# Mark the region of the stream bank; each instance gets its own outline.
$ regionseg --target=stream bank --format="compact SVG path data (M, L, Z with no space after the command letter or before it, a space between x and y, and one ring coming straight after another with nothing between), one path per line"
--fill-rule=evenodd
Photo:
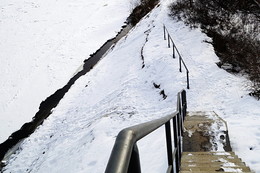
M0 144L0 156L1 164L0 169L1 171L1 166L5 166L7 163L8 157L18 149L19 145L22 141L24 139L32 134L38 126L40 126L46 118L50 116L52 112L52 109L56 107L64 96L69 90L74 83L82 76L89 72L99 61L114 44L128 33L133 26L138 23L139 20L148 13L158 4L159 0L153 0L147 4L142 2L138 7L136 7L126 21L126 25L122 27L121 31L117 35L117 36L109 40L101 46L101 48L91 55L88 59L84 61L83 69L73 76L65 86L59 89L40 104L39 110L32 119L32 121L24 124L19 130L15 132L4 142ZM132 18L135 18L134 23ZM140 10L134 10L138 8Z

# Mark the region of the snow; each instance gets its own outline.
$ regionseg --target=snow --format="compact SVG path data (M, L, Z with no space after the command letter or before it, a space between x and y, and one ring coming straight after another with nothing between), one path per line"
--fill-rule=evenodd
M226 168L224 167L221 169L225 170L222 172L237 172L235 173L243 172L242 169L232 168Z
M1 124L0 131L0 142L6 140L11 133L19 129L25 122L29 122L38 110L40 103L57 90L65 85L85 60L103 44L107 40L114 37L120 30L126 19L130 11L129 2L117 0L88 0L88 3L84 0L55 0L47 0L43 1L37 0L29 0L25 1L15 0L2 0L0 3L0 62L1 66L0 71L0 110L1 114L0 119Z
M176 93L186 87L186 74L178 72L178 59L172 59L172 49L167 48L167 42L163 40L163 23L166 25L183 57L190 72L190 90L187 90L188 106L188 111L214 111L228 123L229 134L233 150L255 172L260 172L260 102L248 95L247 80L242 76L230 74L217 67L215 63L219 61L212 46L203 41L210 39L198 29L192 30L181 22L176 22L169 18L167 7L171 1L165 0L138 24L134 27L126 37L120 40L112 50L88 73L76 82L54 110L51 116L28 138L22 143L19 150L11 158L4 172L44 172L48 171L55 172L104 172L111 151L117 134L124 128L161 117L174 112L176 108ZM165 141L163 127L138 142L140 153L142 169L145 172L161 172L167 169L167 161L165 149ZM87 8L91 4L89 8L94 10L104 3L88 1L84 6L82 1L83 8ZM114 25L110 24L108 28L96 28L97 33L109 32ZM126 2L112 1L118 4L118 9L125 6ZM82 57L88 55L79 51L73 58ZM84 33L82 29L74 38L75 42ZM89 28L100 24L95 24L94 15L92 23L88 23ZM160 95L162 89L168 97L165 99ZM105 39L102 35L98 35L98 42ZM160 84L160 89L154 88L153 83ZM145 67L142 68L143 63L141 53L143 53ZM62 75L66 76L64 71L70 71L63 67ZM70 50L65 49L71 54L75 53L74 49ZM51 58L55 53L49 52ZM84 39L88 45L90 40ZM68 40L67 44L74 44ZM86 14L80 13L79 17ZM67 58L63 65L67 64ZM47 39L45 35L41 38ZM73 62L68 64L73 66ZM97 15L100 19L103 17Z

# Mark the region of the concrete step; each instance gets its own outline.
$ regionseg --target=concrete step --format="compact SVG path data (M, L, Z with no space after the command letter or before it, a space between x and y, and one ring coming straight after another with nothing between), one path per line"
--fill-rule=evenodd
M189 114L185 117L185 121L202 121L200 120L205 121L215 121L207 117L200 115L194 115L190 116Z
M180 173L220 173L222 172L214 171L180 171ZM223 172L226 173L238 173L236 172ZM243 173L254 173L252 172L240 172Z
M226 167L230 166L235 167L244 167L246 166L245 163L241 162L234 162L236 163L232 162L202 162L204 163L198 162L187 162L189 163L185 162L187 163L182 163L182 166L185 167L218 167L216 166L221 167Z
M251 172L250 168L248 167L228 167L212 166L208 166L206 167L183 167L182 166L181 171L209 171L226 172Z
M217 151L212 151L214 152L209 151L207 152L183 152L182 155L235 155L235 153L233 152Z
M226 152L222 151L224 152L183 152L182 156L181 165L181 173L192 172L202 173L219 172L251 172L250 168L246 166L244 162L242 162L240 158L233 152Z
M235 173L239 172L246 173L252 173L249 167L233 152L229 142L228 131L226 122L222 119L214 112L206 112L201 111L197 112L188 112L188 113L183 124L184 125L183 144L183 151L181 161L181 168L180 173L218 173L216 172ZM220 152L217 150L225 150Z
M183 151L191 151L195 152L200 151L214 151L219 150L232 151L230 144L228 135L228 131L226 122L222 119L214 112L207 112L199 111L197 112L188 112L187 116L186 116L183 124L184 128L183 139Z
M195 159L191 160L193 159L190 159L182 160L182 163L206 163L204 164L211 163L232 163L237 164L242 163L244 164L240 158L236 159L214 159L216 160L212 159L214 160L202 159L193 160Z
M187 160L187 159L190 160L192 159L197 160L202 160L207 159L211 160L214 159L212 160L225 159L239 159L239 157L235 155L182 155L182 159Z

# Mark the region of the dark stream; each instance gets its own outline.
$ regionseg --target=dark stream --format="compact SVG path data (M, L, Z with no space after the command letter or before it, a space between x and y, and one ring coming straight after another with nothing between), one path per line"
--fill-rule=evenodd
M69 90L74 83L82 76L84 75L92 69L98 62L102 57L110 48L110 47L127 34L132 27L131 23L126 25L126 26L122 27L122 29L116 37L107 41L101 48L84 61L83 70L79 71L75 76L71 78L67 84L62 88L58 89L55 93L50 96L44 101L40 104L39 110L33 118L31 122L26 123L17 131L12 134L6 141L1 144L0 145L0 160L2 160L9 149L16 145L20 140L25 138L27 137L34 132L37 127L43 123L44 119L46 119L52 112L51 110L57 106L60 101Z
M26 123L17 131L11 134L11 136L4 142L0 144L0 162L1 160L0 171L2 166L5 166L5 158L7 153L11 153L15 152L18 147L20 142L25 138L31 135L39 125L41 125L46 118L51 115L52 111L51 110L57 106L60 101L69 90L74 83L82 76L91 70L111 47L113 45L119 40L127 34L133 26L137 23L137 18L139 22L139 20L148 13L158 4L159 0L152 0L152 4L149 0L149 4L142 4L134 9L132 13L127 20L126 25L122 27L121 31L117 35L117 36L109 40L103 44L101 48L94 53L95 54L90 55L90 58L84 61L83 70L79 71L75 76L71 78L67 84L62 88L59 89L53 94L40 104L39 110L33 118L31 122ZM149 5L149 12L148 10L147 5Z

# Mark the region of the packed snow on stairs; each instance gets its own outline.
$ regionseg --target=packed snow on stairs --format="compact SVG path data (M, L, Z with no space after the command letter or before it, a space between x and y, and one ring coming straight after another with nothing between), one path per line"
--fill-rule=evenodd
M171 1L161 1L160 6L155 9L140 22L137 26L133 28L127 36L119 41L115 47L87 74L78 80L50 116L37 131L23 142L20 149L11 159L4 172L44 172L48 171L57 172L90 172L94 173L104 172L115 138L119 131L126 127L167 115L174 112L176 108L176 93L187 86L185 73L178 73L178 59L172 59L172 49L167 49L167 44L163 39L162 23L166 24L190 71L191 83L191 89L187 91L188 97L188 109L194 111L199 110L214 111L228 122L230 138L233 149L254 171L260 172L260 147L260 133L259 122L260 103L247 95L247 90L244 85L247 81L242 77L229 74L215 65L218 60L211 45L203 42L210 39L198 29L192 30L181 22L172 21L168 16L168 6ZM145 172L161 172L167 169L167 161L165 149L164 129L162 128L138 142L140 153L142 169ZM163 89L167 96L165 100L160 94ZM153 84L161 86L156 89ZM251 137L246 140L240 140L247 137ZM248 147L252 145L253 151Z

